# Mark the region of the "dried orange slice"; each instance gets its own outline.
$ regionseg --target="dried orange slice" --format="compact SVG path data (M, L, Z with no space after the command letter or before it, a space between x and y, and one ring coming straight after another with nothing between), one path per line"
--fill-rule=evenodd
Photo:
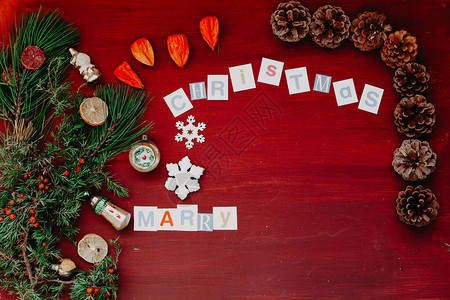
M106 241L100 236L96 234L86 234L79 242L77 247L79 256L85 260L90 263L94 263L102 261L106 256L108 252L108 245Z
M86 98L81 104L79 109L82 119L88 124L92 126L98 126L104 124L105 121L108 115L108 108L106 103L101 99L97 97L92 97L90 98Z
M23 66L27 69L32 70L36 70L42 66L44 62L45 58L44 52L37 46L29 46L23 50L21 57L21 62Z

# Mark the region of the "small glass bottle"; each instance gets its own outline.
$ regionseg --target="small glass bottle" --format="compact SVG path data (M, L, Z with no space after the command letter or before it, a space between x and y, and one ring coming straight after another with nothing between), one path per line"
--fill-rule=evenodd
M160 152L157 146L153 142L149 141L147 135L143 135L140 143L132 147L129 152L129 159L130 163L137 171L142 172L149 172L155 169L158 165L160 161Z
M59 261L59 264L52 264L50 265L50 269L54 271L58 274L59 277L66 279L71 277L75 273L76 267L75 263L70 259L66 258L64 258Z
M91 202L91 206L93 207L94 211L97 215L101 215L117 230L121 230L126 227L129 223L131 216L131 214L119 207L112 203L107 197L99 196L93 196L90 198Z

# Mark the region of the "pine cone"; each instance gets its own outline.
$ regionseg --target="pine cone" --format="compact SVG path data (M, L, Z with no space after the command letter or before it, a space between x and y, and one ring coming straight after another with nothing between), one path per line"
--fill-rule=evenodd
M363 13L358 14L357 18L353 20L351 25L350 30L352 34L350 38L356 47L362 51L369 51L380 48L384 42L387 38L387 34L392 30L392 26L386 23L386 16L383 14L379 14L376 12L370 12L366 11Z
M418 51L418 46L417 42L416 37L412 36L405 30L401 30L390 34L388 38L384 43L381 51L381 55L382 59L388 66L392 68L396 68L401 66L409 62L414 61L417 55Z
M404 191L400 191L396 200L396 211L400 220L407 224L419 227L427 225L438 215L439 204L435 196L430 189L425 189L420 185L415 188L409 185Z
M403 141L402 145L394 151L392 164L396 172L406 181L417 181L425 179L427 176L435 170L437 155L432 150L428 142L415 139L408 139Z
M345 39L349 37L350 20L341 7L328 5L326 5L317 9L317 11L313 14L310 26L310 34L314 42L316 42L320 47L337 48Z
M279 4L276 11L271 15L271 19L270 21L272 28L273 33L279 38L284 41L289 42L297 42L307 35L309 31L309 26L311 22L311 16L308 8L301 5L300 2L294 1L290 1L288 2Z
M12 85L14 83L11 80L13 77L17 83L18 79L19 81L19 75L17 72L14 77L14 72L12 67L10 65L7 70L8 74L4 71L5 72L2 72L1 76L4 82L8 83L8 84Z
M429 73L426 72L426 67L420 64L416 63L408 63L396 69L393 81L394 79L394 87L398 93L405 97L410 97L422 93L428 89L428 84L430 77Z
M426 98L421 95L415 95L414 97L404 98L398 103L394 111L394 122L397 128L398 132L403 133L408 137L419 137L423 134L431 132L436 120L435 109L433 104L427 102Z

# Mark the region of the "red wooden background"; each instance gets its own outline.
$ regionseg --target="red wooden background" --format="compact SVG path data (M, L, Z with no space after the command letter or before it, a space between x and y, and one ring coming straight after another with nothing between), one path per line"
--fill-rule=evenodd
M450 211L448 177L450 173L449 133L447 120L450 116L450 58L450 5L447 0L419 1L398 1L336 0L331 3L342 6L352 19L361 11L372 10L384 12L395 29L405 29L417 37L420 45L418 61L426 65L431 75L431 86L427 97L436 107L438 120L429 140L438 157L438 169L423 184L432 189L441 205L438 218L427 228L417 229L409 227L399 221L395 212L395 195L407 185L391 168L392 152L402 141L393 124L393 110L399 99L392 86L392 72L381 60L378 52L361 53L348 41L336 50L321 49L308 37L296 45L283 43L272 34L268 20L278 1L154 1L84 0L74 1L2 0L0 7L2 27L12 20L13 8L18 13L44 5L48 9L60 8L67 18L78 27L81 38L80 50L88 53L104 74L104 82L114 82L113 69L125 59L130 63L154 99L144 118L156 122L150 139L157 143L162 153L161 165L151 174L141 174L131 168L126 154L117 156L110 168L130 191L129 199L112 198L120 206L132 212L135 205L171 208L182 202L163 187L168 174L164 165L188 155L194 163L206 167L206 174L200 179L201 191L189 196L183 203L198 204L199 212L211 214L213 206L238 206L238 231L192 232L134 232L132 225L118 233L86 204L79 222L80 238L87 233L97 233L108 239L119 236L124 250L120 260L120 299L211 299L226 298L377 299L450 299ZM333 91L329 94L313 92L289 96L284 75L279 87L257 83L257 89L235 93L230 89L230 101L193 101L194 109L174 119L162 98L182 86L188 93L190 82L205 81L208 74L228 74L228 67L252 62L256 78L262 57L285 61L285 68L307 67L311 86L316 73L331 75L334 81L354 78L358 96L366 83L385 89L379 115L374 115L357 109L356 104L337 108ZM197 144L190 150L174 140L176 119L184 121L191 114L207 124L205 144ZM172 62L166 49L166 36L183 32L189 39L191 54L186 68L180 69ZM221 27L219 50L213 53L199 35L198 22L205 15L218 15ZM155 51L156 64L153 69L140 64L131 55L129 45L139 37L148 37ZM261 105L263 99L276 105L270 116L262 119L250 118L247 112L264 111ZM79 258L73 245L64 242L62 251L82 268L90 267ZM226 138L236 126L245 132L230 146ZM329 1L303 1L312 12ZM72 79L81 84L80 76L73 70ZM211 158L214 149L220 156Z

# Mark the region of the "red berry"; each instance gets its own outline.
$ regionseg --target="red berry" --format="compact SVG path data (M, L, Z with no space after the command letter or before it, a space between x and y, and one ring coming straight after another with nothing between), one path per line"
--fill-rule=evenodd
M110 292L106 292L105 295L107 298L111 297L111 293Z
M25 179L29 178L28 177L28 174L26 174L22 177Z
M64 176L68 177L69 175L69 170L68 172L67 170L63 172L63 176Z
M19 196L20 199L24 198L24 194L22 193L20 193Z
M3 221L4 218L2 217L0 217L0 222Z
M33 226L36 228L40 227L39 226L39 222L36 222L36 224L35 222Z
M45 185L45 190L48 190L49 188L49 186L47 185Z
M32 171L29 171L28 174L31 175L32 173Z
M90 287L86 289L86 291L88 294L92 294L94 290L94 288L92 287Z
M7 203L11 206L13 206L15 203L15 201L13 200L11 200Z
M9 218L12 220L17 216L13 213L9 215Z
M43 176L42 178L42 175L38 175L38 179L42 180Z
M39 183L38 188L39 190L43 190L45 187L44 183Z
M85 163L85 159L83 158L82 157L79 161L79 164L84 164Z
M76 172L80 172L81 170L81 166L77 166L76 168Z
M46 184L49 182L48 178L45 178L44 181L45 185Z
M114 273L114 269L113 268L109 268L108 271L111 275L112 274Z
M12 211L10 211L12 210L8 208L4 208L6 209L4 210L7 215L10 215Z
M47 242L43 242L42 245L44 247L46 247L47 246Z
M17 193L15 191L11 194L13 194L14 197Z
M95 288L94 290L94 294L97 295L100 293L100 289L99 288Z
M36 217L33 216L29 218L29 220L32 224L36 223Z
M36 213L34 209L30 209L29 212L31 214L35 214Z

